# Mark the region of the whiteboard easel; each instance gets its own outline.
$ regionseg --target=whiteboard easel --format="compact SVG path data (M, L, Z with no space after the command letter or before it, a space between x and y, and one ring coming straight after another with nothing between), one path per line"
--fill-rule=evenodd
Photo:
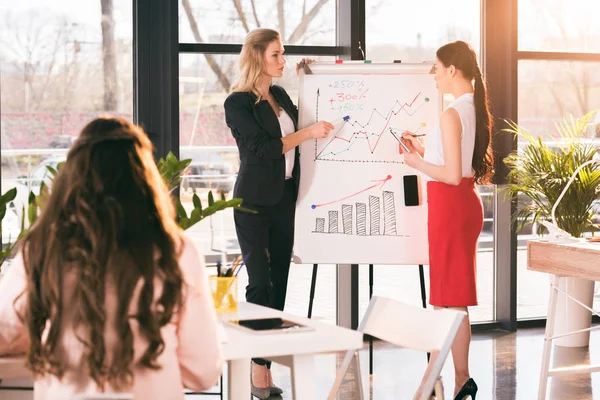
M305 127L319 120L338 121L327 139L307 140L300 147L301 178L296 214L296 237L294 251L294 263L326 263L411 265L428 264L427 217L425 180L420 173L405 165L399 147L399 137L404 130L425 134L437 124L442 102L432 76L432 64L369 63L344 61L340 64L333 62L320 62L306 65L300 76L299 111L299 128ZM404 181L406 175L419 175L420 202L416 207L406 203Z

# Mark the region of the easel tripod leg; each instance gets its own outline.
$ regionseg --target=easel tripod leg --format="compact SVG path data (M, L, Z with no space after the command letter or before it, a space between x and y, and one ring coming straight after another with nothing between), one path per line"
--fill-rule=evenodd
M310 294L309 299L308 318L312 318L312 311L314 299L316 284L318 265L319 264L313 264L313 269L311 283Z
M425 285L424 270L424 266L419 264L420 289L421 289L422 308L427 308L427 302ZM429 363L430 357L430 353L427 353L427 360Z
M373 374L374 367L373 362L373 340L371 336L369 339L369 373L371 377ZM369 299L371 299L373 295L374 270L374 268L373 264L369 264Z

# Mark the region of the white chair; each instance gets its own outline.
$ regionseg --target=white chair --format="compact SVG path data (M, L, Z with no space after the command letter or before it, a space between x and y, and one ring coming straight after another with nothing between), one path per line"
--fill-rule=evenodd
M439 400L443 399L443 391L439 377L457 333L466 313L447 309L435 310L430 310L407 305L390 299L373 296L359 327L359 331L398 346L428 352L440 352L427 378L420 386L420 396L415 395L414 400L428 400L435 386L436 398ZM333 400L336 395L351 362L355 360L357 394L359 399L363 399L358 352L354 351L348 351L327 399Z
M133 394L129 393L92 393L90 394L80 394L75 396L71 400L134 400Z

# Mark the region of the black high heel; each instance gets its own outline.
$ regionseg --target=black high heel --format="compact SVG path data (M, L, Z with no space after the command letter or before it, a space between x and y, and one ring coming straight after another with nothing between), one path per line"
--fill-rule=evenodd
M477 384L475 382L472 378L469 378L458 393L454 400L464 400L468 397L470 396L472 400L476 400L476 394L478 390Z

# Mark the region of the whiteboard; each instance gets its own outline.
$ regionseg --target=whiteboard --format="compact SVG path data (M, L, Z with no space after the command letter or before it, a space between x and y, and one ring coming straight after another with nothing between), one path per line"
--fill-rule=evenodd
M301 176L295 223L294 263L319 263L390 264L397 265L428 264L427 214L426 181L420 173L404 164L398 140L404 130L425 134L437 125L441 104L439 92L436 88L430 65L410 71L407 66L356 64L327 66L320 72L318 63L310 66L310 74L301 74L299 98L299 124L301 128L320 120L335 122L335 128L326 139L308 140L300 145ZM406 206L404 194L404 175L418 175L420 205Z

